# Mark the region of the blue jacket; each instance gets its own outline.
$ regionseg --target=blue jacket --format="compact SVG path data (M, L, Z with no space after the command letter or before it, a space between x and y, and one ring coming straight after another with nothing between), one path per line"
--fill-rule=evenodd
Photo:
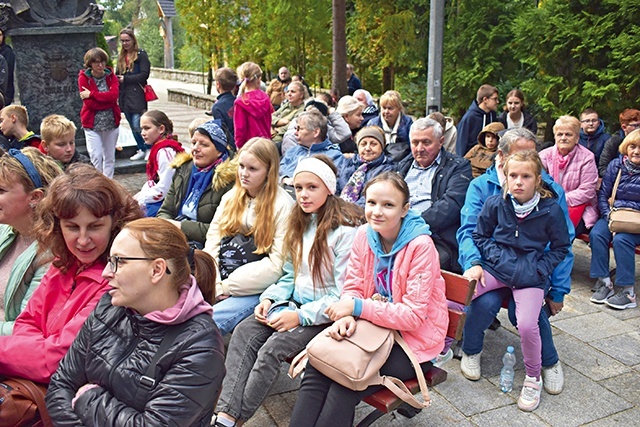
M394 171L396 168L395 164L392 158L383 153L382 155L370 163L365 175L365 184L378 175L386 171ZM358 154L349 159L346 159L341 169L339 169L338 176L338 186L343 189L357 168L364 163ZM358 205L364 207L365 201L364 193L362 190L360 196L356 203Z
M495 195L488 198L484 204L473 234L473 240L482 255L482 267L500 281L516 289L533 287L545 289L552 271L566 256L569 250L571 243L566 222L562 220L564 213L552 198L541 199L535 209L523 220L519 220L516 216L510 196ZM549 242L549 251L545 249Z
M299 144L289 149L281 160L279 174L281 178L286 177L293 177L293 174L298 163L302 158L312 156L318 154L323 154L327 156L331 159L338 170L342 170L345 159L338 145L332 144L327 138L324 141L313 145L308 148ZM342 190L338 182L337 194Z
M464 205L461 211L461 225L456 234L459 252L459 262L464 272L472 267L472 262L481 260L481 255L472 238L472 233L476 226L479 214L486 200L491 196L501 194L502 189L499 182L495 165L489 168L484 174L472 180L467 191ZM571 273L573 266L573 254L570 248L563 261L555 268L551 277L551 288L548 294L554 302L562 302L565 295L571 291ZM575 230L569 218L564 190L543 170L542 178L547 188L554 192L557 196L555 200L565 214L565 219L571 242L575 236Z
M214 119L218 119L222 122L223 128L231 137L230 141L234 141L233 107L236 97L230 92L226 92L219 95L216 102L212 105L212 115Z
M579 143L587 148L593 152L595 156L596 160L596 164L598 164L600 156L603 150L604 146L606 142L610 138L610 134L606 132L603 120L599 118L600 125L596 131L593 135L587 135L581 128Z
M357 90L362 88L362 85L360 79L354 74L352 74L350 78L349 78L347 82L348 90L348 94L351 95Z
M456 154L463 157L473 146L477 144L477 138L479 134L485 126L497 120L495 111L486 112L479 107L478 103L474 100L458 124L457 127Z
M421 214L425 221L430 227L434 240L444 243L448 249L453 265L458 258L458 246L456 240L456 232L460 225L459 213L465 201L465 195L472 177L472 171L470 161L448 152L442 147L440 153L441 159L433 178L431 196L433 205ZM402 177L406 177L413 161L414 156L410 155L398 164L398 171ZM453 270L457 269L458 265L454 265Z
M614 207L628 208L640 210L640 173L632 175L622 161L623 157L621 156L611 161L604 175L598 194L598 207L602 218L607 219L610 211L608 200L612 193L613 188L619 170L622 169L621 177L615 198Z

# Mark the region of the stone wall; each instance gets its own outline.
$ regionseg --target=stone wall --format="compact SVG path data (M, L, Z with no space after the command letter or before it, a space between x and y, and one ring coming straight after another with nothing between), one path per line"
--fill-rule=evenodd
M200 72L177 70L179 69L170 69L155 67L151 67L150 77L160 79L178 81L187 83L202 84L206 84L207 80L207 76L206 73Z
M216 96L212 95L204 94L188 90L172 88L167 90L168 96L168 100L190 106L196 108L208 111L216 100Z

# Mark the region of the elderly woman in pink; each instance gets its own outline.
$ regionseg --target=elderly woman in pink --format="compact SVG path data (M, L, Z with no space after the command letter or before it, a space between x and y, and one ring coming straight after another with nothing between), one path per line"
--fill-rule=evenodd
M570 218L576 230L576 235L588 232L598 219L596 187L598 182L598 173L594 155L590 150L579 144L580 124L579 120L572 116L565 115L558 118L553 128L555 140L555 145L540 152L540 157L544 166L555 181L561 185L565 191Z

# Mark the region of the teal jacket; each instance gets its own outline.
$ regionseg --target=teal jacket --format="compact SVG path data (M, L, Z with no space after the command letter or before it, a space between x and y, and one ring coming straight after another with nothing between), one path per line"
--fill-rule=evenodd
M6 287L4 301L5 317L4 321L0 321L0 336L11 335L13 331L14 322L18 316L25 308L29 300L40 284L42 277L49 268L51 260L48 255L37 256L38 248L37 242L33 242L24 253L18 256L12 268ZM0 225L0 260L2 259L13 243L16 237L16 234L12 227L7 225Z

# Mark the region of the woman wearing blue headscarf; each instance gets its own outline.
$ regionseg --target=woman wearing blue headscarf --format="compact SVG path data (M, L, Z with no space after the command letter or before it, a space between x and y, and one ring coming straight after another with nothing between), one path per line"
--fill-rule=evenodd
M237 160L231 159L225 134L219 125L212 120L197 127L192 138L192 147L191 154L181 153L175 157L173 167L177 169L170 188L158 213L157 217L169 220L181 229L189 241L204 245L207 231L223 194L233 187L237 170Z

